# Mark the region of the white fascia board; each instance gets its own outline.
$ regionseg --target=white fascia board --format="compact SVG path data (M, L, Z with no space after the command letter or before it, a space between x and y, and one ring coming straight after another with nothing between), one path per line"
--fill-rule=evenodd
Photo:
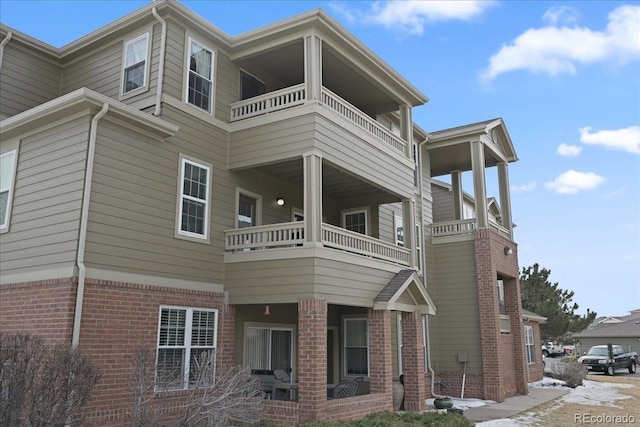
M109 105L108 114L126 122L132 123L144 130L163 139L175 135L179 127L147 113L139 111L134 108L101 94L86 88L82 88L74 91L4 120L0 121L0 139L4 140L41 126L49 122L73 115L84 109L101 108L105 103Z

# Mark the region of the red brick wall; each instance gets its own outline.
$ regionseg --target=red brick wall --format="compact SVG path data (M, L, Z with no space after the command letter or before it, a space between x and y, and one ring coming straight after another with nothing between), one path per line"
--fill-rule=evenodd
M386 393L391 399L392 388L393 384L392 379L392 359L390 310L377 310L369 309L368 313L369 329L369 365L370 393Z
M298 395L299 407L299 421L303 422L321 419L326 415L326 389L327 355L326 345L327 339L327 300L311 299L301 299L298 303L298 371L299 391Z
M58 279L5 285L0 286L0 330L6 333L15 333L19 332L37 335L52 343L62 343L71 344L73 322L77 281L73 278Z
M404 387L404 395L405 409L411 411L420 411L424 410L426 397L425 386L422 376L424 373L424 356L422 344L422 321L420 313L418 311L402 313L403 339L404 346L403 353Z
M377 393L373 394L363 395L349 398L337 399L327 401L326 411L323 415L323 420L331 421L344 420L353 420L362 418L368 414L376 412L387 411L392 411L392 403L387 393Z
M511 241L488 229L475 230L475 246L477 281L480 315L479 323L482 334L482 359L484 398L502 402L506 397L517 393L524 394L528 393L521 306L521 300L519 284L519 270L516 245ZM506 312L511 318L511 330L508 347L502 347L503 343L500 331L498 300L496 282L498 274L503 276ZM504 247L512 248L513 253L505 256Z

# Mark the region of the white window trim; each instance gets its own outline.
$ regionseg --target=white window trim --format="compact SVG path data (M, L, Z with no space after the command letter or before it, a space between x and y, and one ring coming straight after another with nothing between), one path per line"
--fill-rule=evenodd
M422 245L423 241L422 228L420 224L415 224L416 228L415 232L416 232L415 238L416 244L416 266L419 272L422 272L423 264L423 260Z
M498 297L500 302L504 302L504 281L501 279L499 279L498 281L497 279Z
M404 226L403 222L404 220L401 212L400 214L394 212L394 228L393 226L394 233L394 237L395 243L396 245L404 247ZM399 224L402 224L403 230L403 239L402 241L398 239L398 228Z
M215 312L215 323L213 343L213 347L214 357L217 353L218 346L217 343L217 335L219 324L219 309L199 307L191 307L168 305L160 305L158 315L156 349L156 365L155 374L157 379L157 367L160 350L162 348L185 348L184 360L183 383L183 388L165 388L159 387L156 380L155 391L171 391L189 389L189 370L191 358L191 351L192 347L191 342L193 315L194 311ZM186 310L184 346L168 346L160 347L160 336L162 316L163 309L169 309Z
M187 36L186 41L184 62L184 94L183 99L186 105L210 116L214 116L215 105L216 77L216 67L218 52L210 46L191 36ZM192 41L197 43L208 50L212 54L211 63L211 94L209 102L209 111L205 110L196 105L189 103L188 99L189 89L189 79L190 67L191 47Z
M360 207L351 209L343 210L341 212L341 226L346 229L346 216L352 214L365 213L365 235L369 236L370 213L370 209L368 205L364 207Z
M342 343L342 372L343 378L350 378L364 376L362 377L368 378L370 373L370 348L369 337L370 327L368 319L366 315L343 315L342 318L342 334L343 338ZM357 320L361 321L364 320L367 325L367 341L366 345L367 351L367 374L351 374L347 373L347 356L346 352L347 346L347 325L346 327L348 321L355 321Z
M202 243L209 243L209 231L210 221L211 199L212 173L212 165L198 160L186 155L180 154L179 159L176 217L175 232L175 237L182 238ZM182 205L183 191L184 171L186 163L190 163L200 168L206 169L208 174L205 205L204 224L204 233L200 234L181 230L182 220Z
M402 313L396 313L396 322L398 350L398 375L403 375L403 336L402 317Z
M136 36L123 40L122 64L121 71L121 79L120 100L126 99L149 90L149 81L151 57L151 30L147 30L147 31ZM137 88L127 92L125 92L125 69L127 46L143 38L147 36L147 49L145 63L144 78L143 85Z
M529 325L524 325L525 345L525 350L527 361L529 365L536 363L535 358L535 338L534 334L533 327ZM531 348L531 358L528 349L529 345ZM531 342L528 341L529 336L531 338ZM529 334L530 331L530 336Z
M297 332L296 325L292 324L271 323L263 322L247 322L244 322L243 353L243 364L248 366L247 343L246 341L248 334L247 332L249 328L257 328L273 330L290 331L292 334L291 353L291 373L289 374L291 382L295 382L296 362L296 358L297 350L296 346L297 338Z
M1 153L0 158L2 158L13 155L13 165L11 181L8 187L7 204L7 210L5 216L0 224L0 234L8 232L10 224L12 207L13 205L13 198L15 187L17 173L19 140L14 140L7 143L11 148Z
M235 229L239 228L238 218L239 214L239 206L240 196L243 195L247 197L252 198L256 200L256 226L262 225L262 215L263 211L262 207L263 203L263 199L262 195L240 188L236 188L235 207L235 214L234 219Z

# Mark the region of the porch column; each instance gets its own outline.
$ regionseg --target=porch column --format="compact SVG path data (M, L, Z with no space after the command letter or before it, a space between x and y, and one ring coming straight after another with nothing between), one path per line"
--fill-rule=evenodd
M471 155L473 175L474 195L476 212L477 228L488 228L488 210L486 193L485 172L485 168L484 145L478 140L471 142Z
M218 321L219 325L218 343L218 347L216 351L216 373L226 372L230 368L236 365L234 361L235 329L235 305L226 304L222 308L219 313Z
M392 377L392 355L390 310L375 310L370 308L368 311L369 329L369 367L370 393L383 393L388 395L389 399L387 410L392 410L392 390L393 386Z
M517 277L503 280L504 286L504 299L506 311L510 318L511 333L513 340L513 349L516 386L518 393L524 395L528 394L528 365L526 359L525 349L524 328L522 317L521 293Z
M401 136L407 143L407 150L406 154L408 158L412 159L413 155L413 131L412 114L412 110L410 105L404 104L399 107L400 119L400 124Z
M297 360L299 419L301 423L322 419L326 416L327 398L327 351L326 347L327 341L327 300L315 299L299 299L298 304L298 356Z
M415 201L412 199L403 199L402 203L403 215L403 225L404 243L405 247L411 250L410 261L410 267L414 268L416 265L417 256L416 252L415 231L416 226L415 221Z
M321 100L322 74L322 40L314 34L304 37L304 75L306 87L306 100Z
M454 220L461 220L464 218L463 209L463 200L462 181L461 170L455 170L451 172L452 188L453 194L454 216Z
M512 219L509 184L508 163L502 162L497 165L499 190L500 196L500 205L502 213L502 225L508 230L510 238L513 239L512 230Z
M413 312L402 312L403 348L404 399L404 406L407 411L421 411L425 409L425 404L426 394L423 344L422 323L421 313L417 310Z
M304 227L305 245L320 245L322 238L321 232L322 224L322 156L318 153L314 151L303 154L304 182Z

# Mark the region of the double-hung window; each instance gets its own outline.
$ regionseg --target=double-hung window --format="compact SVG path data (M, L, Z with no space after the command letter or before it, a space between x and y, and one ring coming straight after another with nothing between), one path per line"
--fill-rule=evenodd
M157 390L183 389L193 387L207 386L213 384L215 376L215 361L218 312L213 309L161 306L160 310L156 375Z
M210 179L211 167L182 157L181 160L179 190L180 198L178 202L179 206L178 219L178 234L180 235L202 239L208 239L208 223L210 204Z
M403 216L401 215L394 214L394 218L395 224L394 222L395 236L395 241L398 246L404 246L404 242L403 221Z
M214 53L195 40L189 38L188 55L188 72L186 102L209 113L212 111L213 86L213 69Z
M17 151L16 149L0 154L0 230L7 230L9 225L10 213L11 209L13 192L16 169Z
M421 226L418 224L416 224L416 265L419 271L423 270L422 269L422 241L423 237L421 231Z
M146 33L129 41L125 42L124 52L123 73L123 84L122 93L125 94L135 90L146 86L147 74L148 44L149 46L149 33Z
M525 344L528 364L532 364L536 361L535 357L536 351L535 352L534 338L533 327L524 325L525 340Z
M342 217L343 228L348 230L367 235L368 231L368 226L367 222L368 213L367 209L357 209L359 210L347 211L343 212Z
M368 322L366 318L344 318L344 372L345 376L368 376Z

